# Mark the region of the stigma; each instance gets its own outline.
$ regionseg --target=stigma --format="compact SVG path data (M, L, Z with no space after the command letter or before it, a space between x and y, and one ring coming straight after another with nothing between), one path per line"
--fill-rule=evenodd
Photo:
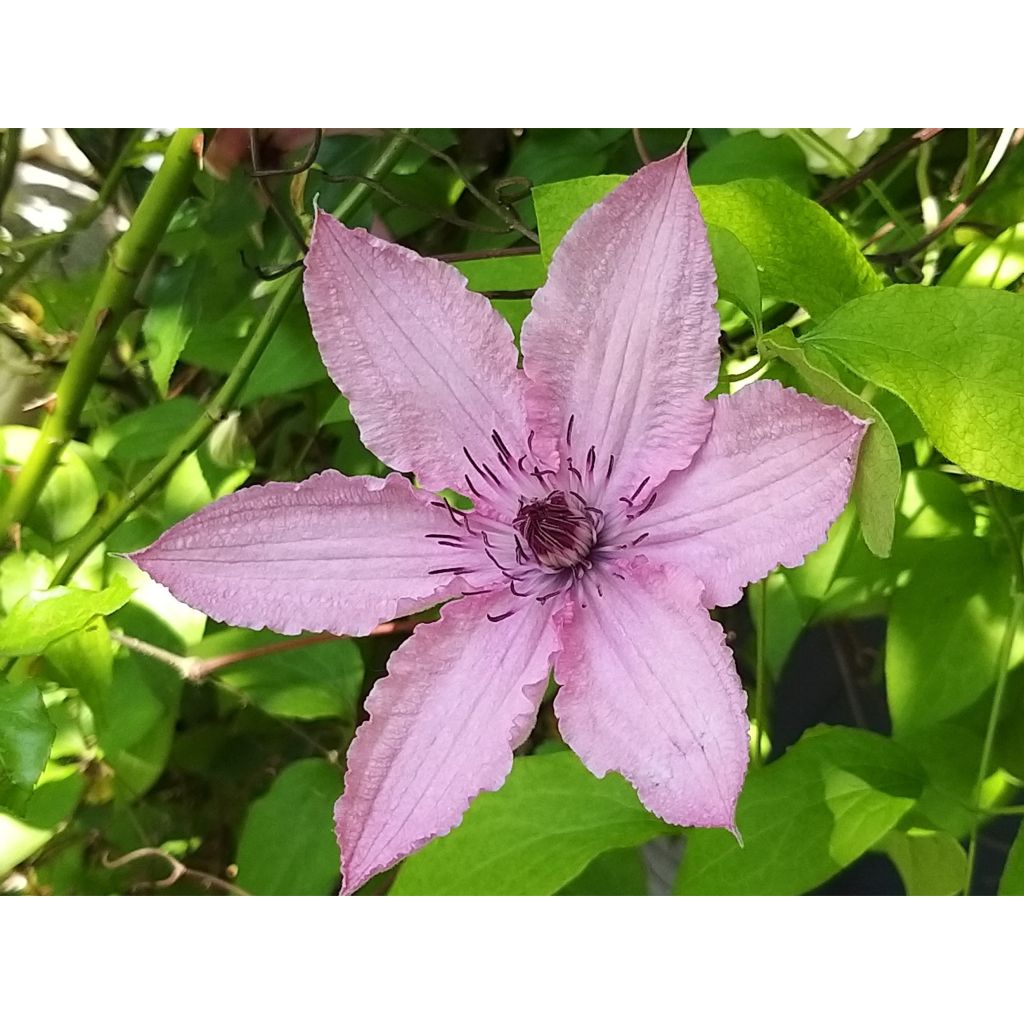
M554 490L542 499L522 500L512 525L539 565L552 570L560 570L589 565L589 556L597 540L597 521L594 510L587 506L581 497L573 492Z

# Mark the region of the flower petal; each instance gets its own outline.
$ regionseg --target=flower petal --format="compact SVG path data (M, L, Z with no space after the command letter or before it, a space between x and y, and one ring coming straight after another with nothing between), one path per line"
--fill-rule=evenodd
M761 381L715 400L713 426L705 444L688 470L673 475L659 487L657 503L619 538L624 544L643 533L650 534L637 549L655 562L687 567L705 583L707 607L730 605L739 600L744 586L767 575L776 565L795 566L826 540L828 529L846 505L856 468L856 455L867 424L846 412L770 381Z
M570 420L577 466L593 444L600 467L614 455L611 490L628 495L645 476L659 482L669 471L685 467L707 434L711 413L703 397L716 386L719 361L715 276L703 220L688 177L684 152L644 167L578 219L555 252L546 284L539 290L522 331L524 368L531 383L531 423L548 443L564 444Z
M468 597L443 609L441 621L418 626L413 636L390 657L387 676L377 683L367 702L370 718L358 731L349 751L345 790L335 809L344 875L343 893L350 893L406 855L457 825L474 797L482 791L499 789L512 766L512 751L531 729L546 685L554 639L550 611L533 601L521 601L515 615L496 623L485 617L504 601L501 594Z
M460 567L462 552L441 546L425 534L452 532L453 524L444 508L432 505L433 495L414 489L402 476L349 478L331 469L299 483L275 483L251 487L222 498L169 529L149 547L129 557L183 602L229 624L293 634L304 630L363 635L379 623L426 607L473 585L436 570Z
M597 777L616 770L632 783L644 805L664 820L680 825L734 827L734 811L748 760L748 724L744 714L745 696L721 627L711 619L701 602L701 583L687 572L666 570L646 564L633 564L623 581L606 570L587 576L575 600L566 604L557 619L561 649L555 660L555 676L560 688L554 704L563 738Z
M395 470L415 472L423 485L432 490L459 488L470 465L462 451L465 446L480 460L493 452L492 432L496 430L519 443L526 436L522 386L511 329L483 296L467 291L465 279L455 268L375 237L360 229L348 229L318 210L305 272L304 291L313 331L331 378L347 397L365 445Z

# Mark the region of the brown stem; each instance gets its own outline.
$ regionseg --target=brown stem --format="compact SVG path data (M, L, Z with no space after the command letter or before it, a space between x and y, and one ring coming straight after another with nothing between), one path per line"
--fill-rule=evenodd
M205 658L182 656L116 630L112 630L110 636L117 643L122 646L168 665L184 679L196 683L232 665L274 654L329 642L340 638L332 634L320 633L296 637L253 648ZM368 636L384 636L411 632L420 620L416 618L380 624L369 632Z
M233 896L251 896L249 892L219 877L187 866L172 855L161 849L154 847L147 847L137 849L117 858L112 858L104 851L101 862L106 869L117 869L142 859L155 857L165 862L170 869L170 874L152 884L159 888L169 888L183 878L192 878L207 888L215 888Z
M832 185L820 194L817 201L822 205L828 205L858 186L877 172L907 152L928 141L942 132L944 128L923 128L883 152L870 161L854 174L847 178Z

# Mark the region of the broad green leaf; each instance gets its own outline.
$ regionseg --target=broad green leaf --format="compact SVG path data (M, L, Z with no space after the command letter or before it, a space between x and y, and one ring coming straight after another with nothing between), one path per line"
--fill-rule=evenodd
M334 638L325 642L292 650L285 650L224 667L216 672L218 680L235 689L269 714L300 719L337 718L353 725L363 679L363 665L358 646L350 639ZM192 651L193 655L206 658L259 648L278 643L287 643L290 639L268 631L225 629L211 635Z
M225 466L214 460L211 443L209 438L199 450L190 454L177 465L168 482L164 497L164 508L167 515L172 521L177 521L218 499L236 490L246 482L254 467L254 456L250 448L233 466Z
M47 713L38 687L32 682L9 683L0 676L0 782L6 777L17 787L27 791L36 783L46 764L55 733L54 727Z
M994 557L986 541L971 536L932 541L929 556L920 558L909 581L893 597L887 635L885 664L888 701L895 735L917 732L948 720L972 706L995 681L997 656L1010 608L1010 575L1008 563ZM1019 660L1023 643L1018 642L1014 661Z
M1009 228L994 239L984 239L970 243L959 253L939 281L939 285L981 288L1002 289L1008 287L1024 274L1024 223L1018 223Z
M691 830L675 892L687 895L800 894L817 887L857 859L883 837L913 805L922 788L915 759L885 737L856 729L822 726L808 732L776 762L748 775L737 809L737 824L745 845L723 830Z
M0 656L22 656L40 653L52 642L87 625L94 617L110 614L124 605L131 597L131 591L123 578L115 577L110 586L101 591L89 591L73 588L59 587L42 594L30 594L18 602L7 617L0 622Z
M906 823L937 829L962 838L969 832L975 816L972 810L978 769L982 754L982 739L980 731L975 731L958 722L937 724L898 738L899 745L914 755L922 767L924 783L921 795Z
M804 155L798 144L788 137L767 138L756 131L727 136L696 158L691 167L691 176L695 185L710 185L727 183L739 179L764 178L776 178L800 194L807 195L811 182Z
M265 397L279 395L328 379L309 326L308 317L301 303L295 303L286 314L248 380L239 401L243 407ZM186 362L226 374L232 370L245 347L260 307L246 300L216 332L208 330L193 333L182 355Z
M578 875L597 855L611 849L636 846L660 834L675 830L643 809L630 786L617 774L596 780L571 752L516 758L510 776L501 791L481 794L467 811L462 825L406 859L390 892L394 895L552 895Z
M341 792L342 782L337 770L323 760L309 759L291 763L275 779L268 792L250 805L240 838L237 856L239 886L255 895L327 895L336 889L340 878L340 860L333 827L333 807Z
M161 396L166 397L171 375L194 329L202 320L205 285L213 269L210 260L201 252L192 255L182 267L159 278L142 326L152 378Z
M199 403L191 397L180 396L125 415L99 430L93 440L93 448L101 457L123 463L160 458L197 418L202 410Z
M819 205L776 180L748 179L727 184L698 187L696 193L706 222L729 229L749 251L760 275L763 294L799 304L818 320L852 299L879 289L882 283L861 252L851 235Z
M523 323L531 310L531 301L525 298L513 299L496 298L491 300L494 308L506 321L511 328L517 342L520 337Z
M35 506L26 519L26 525L51 541L60 542L79 532L93 516L100 497L100 482L97 477L97 460L85 445L73 443L65 447ZM4 463L20 467L27 459L40 433L37 429L21 426L0 426L0 468ZM0 499L9 485L6 474L0 473Z
M532 192L540 238L541 256L545 265L549 264L556 248L568 230L583 212L627 179L622 175L597 175L536 186Z
M1024 896L1024 826L1019 831L1009 853L999 885L998 895L1005 896Z
M821 207L776 180L748 179L727 184L696 187L695 191L706 223L728 230L747 249L760 276L761 289L766 295L800 304L818 320L853 298L881 289L881 281L861 253L852 237ZM533 189L543 259L548 263L558 243L580 214L625 179L614 174L559 182Z
M52 765L47 768L41 781L32 793L25 812L16 816L0 813L0 878L40 849L49 841L61 824L73 814L82 796L85 786L85 779L77 765Z
M891 858L899 873L908 896L939 896L954 895L962 891L966 869L966 851L956 838L947 833L920 829L911 829L907 831L894 830L883 839L878 847Z
M31 592L46 590L55 572L53 561L39 552L13 551L0 561L0 608L9 610L20 600Z
M1024 418L1024 295L980 289L896 286L849 303L805 337L805 342L839 360L863 378L900 396L913 410L939 449L969 472L1024 490L1024 434L1019 427Z
M604 852L592 861L581 874L561 889L557 894L563 896L641 896L648 895L647 875L640 851L633 847Z
M820 352L799 343L788 328L783 327L774 331L762 340L762 349L767 356L778 356L794 367L803 379L811 393L823 401L843 408L870 423L861 445L852 493L867 546L879 557L888 557L891 550L895 526L896 504L900 491L901 466L899 454L892 432L882 416L873 406L843 384L831 363Z
M107 709L113 682L114 651L107 626L103 619L96 619L93 623L56 641L46 649L45 658L60 683L67 688L76 689L91 711L98 731L105 731Z
M751 321L759 335L761 330L761 291L757 269L749 252L730 230L717 225L708 225L708 237L716 272L719 295L737 305Z
M112 681L107 698L96 716L97 737L106 761L114 770L116 791L124 797L134 800L152 787L164 770L174 737L183 683L181 677L168 666L134 653L126 652L114 659Z
M515 291L539 288L544 283L546 276L545 262L539 254L524 254L462 261L452 264L467 278L469 289L480 292L505 291Z

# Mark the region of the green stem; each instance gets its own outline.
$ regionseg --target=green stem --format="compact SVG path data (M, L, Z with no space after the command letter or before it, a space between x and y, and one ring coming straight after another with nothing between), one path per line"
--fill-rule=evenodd
M1014 557L1012 584L1012 602L1001 643L997 661L996 682L975 785L973 805L980 806L983 783L990 773L993 748L1004 701L1012 651L1017 632L1024 620L1024 558L1022 554L1020 537L1002 505L1001 495L995 485L985 482L992 510L1003 529ZM968 844L963 893L969 895L975 865L980 816L974 814Z
M765 721L768 701L767 691L769 684L766 647L767 625L768 590L766 577L757 584L759 595L758 623L756 629L756 666L755 719L757 723L756 741L753 753L753 762L755 767L762 767L764 762L763 747L763 739L767 732Z
M13 243L10 249L21 257L20 261L15 263L0 276L0 297L10 292L32 269L47 252L76 234L90 227L107 207L111 204L137 145L144 135L145 129L131 129L114 163L104 179L95 199L77 213L62 231L32 236Z
M20 155L20 144L22 129L18 128L6 128L3 138L3 149L0 158L0 223L2 219L5 202L13 181Z
M283 319L290 304L300 289L301 277L295 273L283 283L262 316L232 372L200 416L155 467L114 506L97 518L70 546L65 560L54 577L53 585L65 584L90 552L166 481L182 461L203 442L220 420L232 410L250 375ZM391 139L366 171L365 177L373 181L385 177L398 160L408 144L408 136L399 136ZM366 183L358 183L333 212L340 221L351 215L369 196L371 189Z
M192 144L197 129L177 129L161 166L145 194L127 231L114 246L56 392L53 411L47 418L26 463L19 472L0 514L0 538L15 523L20 523L31 512L63 450L77 428L84 405L116 333L132 305L136 288L173 216L190 187L195 166Z
M749 379L764 370L772 360L761 356L754 366L735 374L727 374L723 375L723 380L729 383L737 383Z

